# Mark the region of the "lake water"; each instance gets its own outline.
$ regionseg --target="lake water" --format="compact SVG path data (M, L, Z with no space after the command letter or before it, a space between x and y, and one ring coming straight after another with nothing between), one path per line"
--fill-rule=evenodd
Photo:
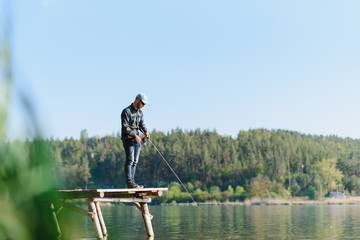
M257 239L360 239L360 205L316 205L310 206L300 205L296 206L284 205L226 206L153 206L149 205L150 212L154 217L152 221L156 239ZM141 213L135 206L130 205L124 206L101 206L104 218L109 235L107 240L128 239L147 239L146 233ZM96 239L92 223L89 218L80 216L81 226L76 233L75 239Z

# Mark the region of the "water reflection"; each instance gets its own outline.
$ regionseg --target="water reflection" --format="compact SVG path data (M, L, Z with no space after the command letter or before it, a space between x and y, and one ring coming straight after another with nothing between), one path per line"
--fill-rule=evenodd
M150 212L154 217L152 221L155 234L155 238L147 238L145 228L141 214L135 207L123 206L102 206L103 212L109 235L107 240L120 239L209 239L340 239L344 238L357 239L360 234L360 206L337 206L327 205L325 206L202 206L198 207L188 206L150 206ZM95 235L90 219L85 224L79 234L83 235L91 236ZM77 239L81 239L80 235Z

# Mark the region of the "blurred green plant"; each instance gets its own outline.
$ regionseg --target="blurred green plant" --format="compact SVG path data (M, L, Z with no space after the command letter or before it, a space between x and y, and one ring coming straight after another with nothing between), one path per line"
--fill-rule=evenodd
M29 132L35 133L34 139L30 141L9 140L8 131L8 121L13 92L14 88L11 59L10 16L9 5L11 1L1 1L0 4L0 212L0 239L28 240L49 239L58 239L57 231L50 206L54 201L53 196L48 193L56 188L57 182L50 157L51 155L46 145L46 142L40 139L38 128L35 120L32 104L24 94L20 92L21 106L24 110L24 116L30 119Z

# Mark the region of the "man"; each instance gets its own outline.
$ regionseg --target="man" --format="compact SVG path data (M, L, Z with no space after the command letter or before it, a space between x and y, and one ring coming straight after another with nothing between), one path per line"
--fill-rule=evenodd
M146 139L150 139L150 135L144 123L143 118L143 114L141 108L146 105L150 105L145 94L142 93L137 95L133 103L122 111L121 116L121 122L122 126L121 131L122 140L126 155L126 160L124 168L126 177L126 183L128 188L143 188L135 183L134 177L135 177L136 166L138 162L141 148L141 139L139 136L139 130L144 134Z

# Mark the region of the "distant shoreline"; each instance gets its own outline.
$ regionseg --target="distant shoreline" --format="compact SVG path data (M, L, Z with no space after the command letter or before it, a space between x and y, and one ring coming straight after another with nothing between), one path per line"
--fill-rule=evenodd
M245 200L242 205L355 205L360 204L360 197L347 197L345 198L326 198L322 200L309 200L296 198L292 199L271 198L259 199L261 198L255 199Z
M198 202L198 205L233 205L242 206L265 205L360 205L360 195L355 197L337 198L326 198L322 200L308 200L300 198L287 199L275 198L256 198L248 199L242 202L238 201L233 202L229 201L224 202L213 200L212 201ZM194 203L173 203L159 204L164 206L175 205L180 205L178 206L185 205L187 206L192 205L197 205Z

